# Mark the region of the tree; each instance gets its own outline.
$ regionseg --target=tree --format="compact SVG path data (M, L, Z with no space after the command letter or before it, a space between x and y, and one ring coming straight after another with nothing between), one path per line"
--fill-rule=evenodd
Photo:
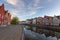
M11 24L18 24L19 22L19 21L18 17L13 17L11 20Z

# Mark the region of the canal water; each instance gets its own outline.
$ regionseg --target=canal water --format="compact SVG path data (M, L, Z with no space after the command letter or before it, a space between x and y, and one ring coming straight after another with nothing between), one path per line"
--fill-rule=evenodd
M34 36L40 40L60 40L60 39L59 39L56 37L51 37L53 36L46 37L45 34L39 34L30 30L27 30L25 27L24 29L25 33L34 35ZM31 37L32 37L32 36L31 35Z

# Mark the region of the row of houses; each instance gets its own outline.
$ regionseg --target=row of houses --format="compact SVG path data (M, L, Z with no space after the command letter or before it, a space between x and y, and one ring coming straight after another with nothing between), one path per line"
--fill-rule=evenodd
M5 10L4 5L3 3L0 7L0 25L5 25L5 24L9 25L11 20L11 14L7 11L9 10Z
M26 20L26 23L31 24L43 25L50 25L59 26L60 24L60 16L53 16L55 17L49 16L43 16L45 17L40 17L29 19Z

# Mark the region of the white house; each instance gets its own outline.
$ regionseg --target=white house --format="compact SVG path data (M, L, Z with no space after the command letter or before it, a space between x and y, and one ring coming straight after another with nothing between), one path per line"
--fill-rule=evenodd
M30 24L30 21L26 20L26 24Z
M32 24L37 24L37 18L35 18L32 20Z
M53 25L58 26L59 26L60 21L59 20L55 15L53 18Z
M56 16L59 20L59 27L60 25L60 15Z
M27 19L26 22L28 24L32 24L32 20L34 19Z

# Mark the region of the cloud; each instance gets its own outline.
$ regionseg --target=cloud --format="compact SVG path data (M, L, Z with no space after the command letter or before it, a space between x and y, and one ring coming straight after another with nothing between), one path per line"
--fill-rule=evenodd
M60 10L55 10L54 13L54 15L60 15Z
M12 17L20 15L17 13L19 12L15 10L11 10L11 13Z
M40 5L41 0L32 0L32 4L31 2L28 6L32 7L36 7Z
M17 5L18 1L16 0L6 0L9 4L16 5Z
M36 11L28 11L30 12L25 12L19 15L22 15L22 17L32 16L36 14Z
M36 14L37 9L42 8L42 7L38 7L38 4L40 3L40 0L32 0L34 2L30 3L30 5L28 5L29 6L28 8L30 8L28 9L30 11L26 12L27 8L25 8L26 7L26 5L24 5L24 2L22 0L7 0L7 1L9 4L14 5L18 8L20 9L19 12L17 12L17 10L13 11L13 8L12 11L11 11L13 16L16 16L17 15L18 16L18 15L23 15L24 16L25 15L25 16L31 16L33 15ZM37 7L32 7L32 5ZM22 14L19 14L20 11ZM17 14L18 13L18 15Z
M32 16L33 15L37 13L35 12L31 12L30 16Z
M48 0L46 1L51 2L53 0Z
M60 15L60 8L55 8L53 9L47 13L45 14L49 16Z
M21 0L5 0L6 2L20 9L24 9L25 7L24 2Z
M39 6L41 1L42 0L32 0L33 2L28 5L29 13L28 11L29 16L35 15L37 12L37 10L42 8L44 8Z
M21 20L26 20L22 18L27 17L32 16L36 14L36 11L33 11L31 10L27 12L25 11L20 13L20 11L12 9L10 12L11 12L12 17L18 16L17 17Z
M29 7L28 9L32 10L36 10L44 8L45 7L41 7L37 6L39 7Z
M20 0L19 0L17 6L19 9L24 10L25 8L24 2Z
M36 14L36 11L31 11L26 13L29 13L24 16L32 16Z
M24 15L25 16L31 16L36 14L38 9L44 8L39 6L40 2L40 0L32 0L31 4L30 2L27 8L26 7L26 11L28 9L27 13L25 10Z
M34 6L38 6L40 4L40 0L34 0Z
M52 0L47 0L48 3L52 3L54 1Z
M27 12L28 16L31 16L37 13L37 10L42 8L44 8L39 6L41 1L42 0L31 0L33 1L29 4L27 10L28 8L29 12Z

